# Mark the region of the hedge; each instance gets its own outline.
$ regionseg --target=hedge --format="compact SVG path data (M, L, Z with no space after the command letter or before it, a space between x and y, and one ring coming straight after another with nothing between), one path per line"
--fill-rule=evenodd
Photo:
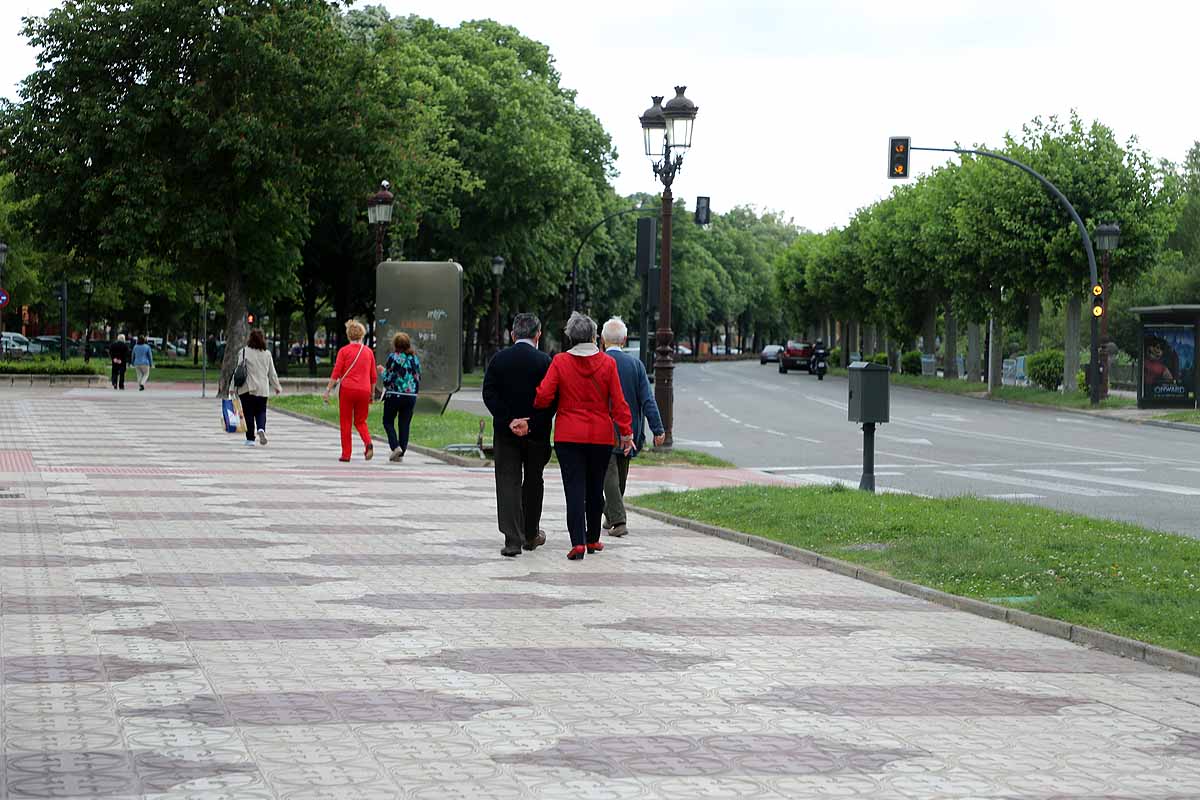
M901 359L901 372L905 374L914 375L922 375L922 353L918 350L912 350L902 354Z
M70 359L65 362L58 360L44 359L46 360L0 361L0 374L14 375L82 375L86 376L106 374L104 368L93 363L86 363L81 359Z
M1064 368L1064 354L1062 350L1046 349L1025 357L1025 372L1028 378L1038 386L1048 391L1056 391L1062 383Z

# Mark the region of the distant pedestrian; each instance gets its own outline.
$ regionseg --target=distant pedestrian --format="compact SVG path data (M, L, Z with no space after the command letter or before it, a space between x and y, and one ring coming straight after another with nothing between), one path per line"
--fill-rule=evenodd
M410 428L420 386L420 360L412 350L411 337L406 333L398 331L393 338L393 353L389 354L385 365L377 367L384 387L383 396L384 407L383 424L388 437L391 454L389 461L396 463L401 462L408 448Z
M368 424L368 417L377 378L373 354L363 343L366 331L362 324L353 319L344 323L349 343L338 350L336 359L324 397L327 403L334 386L338 387L339 418L341 435L341 454L339 461L350 462L352 451L351 426L357 431L365 447L364 456L367 461L373 459L373 446Z
M619 448L613 449L605 478L604 489L606 526L613 537L620 537L627 534L627 517L623 499L625 493L630 462L644 446L646 421L654 435L654 446L661 446L665 440L665 430L648 378L644 364L638 359L622 351L628 336L627 325L619 318L613 317L604 324L601 336L608 356L616 363L623 395L631 411L634 449L626 453Z
M513 345L497 352L486 369L482 390L483 400L493 416L493 440L498 526L506 541L500 554L509 557L519 556L523 549L531 551L546 543L546 537L540 526L544 495L543 471L551 456L550 442L553 408L537 412L533 407L538 386L552 363L550 357L539 350L542 323L534 313L520 313L514 318L511 334Z
M145 336L138 336L138 344L134 346L132 353L132 361L136 371L140 392L145 390L153 363L152 349L146 341Z
M256 438L259 445L266 446L268 442L266 430L266 414L269 395L272 389L276 395L282 393L273 359L268 351L264 332L260 329L255 329L250 332L247 343L237 361L246 365L246 381L240 389L239 396L246 424L246 446L254 446Z
M614 443L627 455L632 450L633 442L630 411L623 394L616 363L601 352L596 344L596 323L585 315L573 312L564 330L571 348L554 358L547 373L538 388L534 408L548 408L557 400L554 439L567 502L567 520L572 546L567 559L576 560L604 549L600 541L604 494L604 481Z
M116 341L109 348L112 369L111 378L114 390L124 390L126 372L130 359L130 350L124 334L119 334Z

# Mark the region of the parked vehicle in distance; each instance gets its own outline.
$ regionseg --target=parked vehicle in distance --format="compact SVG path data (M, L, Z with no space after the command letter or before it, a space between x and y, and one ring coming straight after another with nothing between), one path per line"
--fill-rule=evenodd
M675 349L677 354L683 356L690 356L693 354L691 349L687 345L677 344Z
M809 370L810 374L816 373L818 380L823 380L828 368L828 352L822 343L819 342L814 345L810 361L810 366Z
M714 355L739 355L742 351L737 348L728 348L724 345L715 345L712 351Z
M103 340L91 340L88 344L88 350L91 358L103 358L108 356L110 342Z
M789 340L779 354L779 374L786 374L789 369L803 369L811 371L811 365L812 347L810 343L793 340Z
M29 354L30 350L30 341L26 337L19 333L14 331L5 331L0 334L0 351L7 355L22 356Z
M770 344L764 347L760 354L760 365L764 365L770 362L774 362L778 363L780 359L780 352L784 349L782 345Z

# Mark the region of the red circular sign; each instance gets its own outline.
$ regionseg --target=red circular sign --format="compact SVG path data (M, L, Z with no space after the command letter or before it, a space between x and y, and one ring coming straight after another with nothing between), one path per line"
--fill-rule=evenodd
M9 304L10 300L10 296L4 288L0 287L0 309L4 308Z

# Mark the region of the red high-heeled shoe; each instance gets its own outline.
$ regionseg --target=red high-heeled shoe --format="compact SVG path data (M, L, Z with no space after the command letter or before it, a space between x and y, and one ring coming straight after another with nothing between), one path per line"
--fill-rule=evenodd
M602 551L604 547L603 543L599 542L589 543L586 546L586 550L588 554L596 553Z
M567 555L568 560L579 560L585 557L586 549L584 546L576 546L571 549Z

